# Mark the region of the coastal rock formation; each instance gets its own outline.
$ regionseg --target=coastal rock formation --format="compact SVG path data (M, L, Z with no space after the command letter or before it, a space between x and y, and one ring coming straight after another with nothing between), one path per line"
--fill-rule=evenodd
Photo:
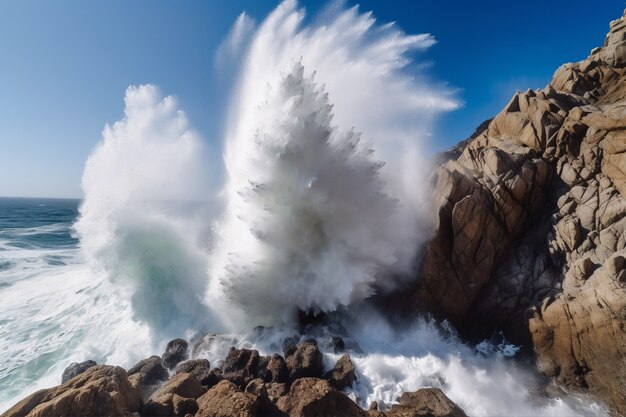
M626 413L626 331L626 285L624 267L626 243L626 20L625 16L612 22L603 47L594 49L586 60L560 67L547 88L517 93L496 117L482 125L472 137L444 156L445 160L437 171L434 197L437 231L424 253L416 283L390 299L403 313L426 311L448 319L467 337L479 339L502 329L509 340L534 347L540 368L548 375L572 388L587 389L618 412Z
M334 367L324 375L324 379L327 379L334 388L341 390L351 387L356 378L356 370L348 354L344 354L336 363Z
M313 372L321 376L324 370L316 339L309 339L289 349L288 362L276 353L271 357L260 356L256 350L231 348L221 367L212 369L207 359L192 359L177 365L174 375L163 379L161 358L154 356L140 362L132 369L133 373L130 377L122 368L102 365L90 367L66 383L56 387L35 392L4 413L1 417L86 416L181 417L229 417L233 416L250 417L366 416L393 417L420 416L438 416L461 417L465 416L440 390L425 389L399 397L399 404L386 411L366 412L340 389L351 386L356 377L354 365L347 354L343 355L331 370L324 374L324 379L299 375ZM223 373L227 378L215 380L215 376ZM247 380L244 389L239 385Z
M41 390L24 399L4 413L1 417L36 417L105 416L128 416L139 411L141 404L141 394L129 381L125 370L120 367L101 365L91 367L62 385L49 389Z
M417 391L404 393L398 399L398 404L394 405L390 410L383 414L387 417L467 417L464 411L448 398L440 389L434 388L424 388Z
M178 338L171 341L167 343L166 349L162 356L163 363L165 367L169 369L173 369L179 363L187 359L188 357L188 342L182 339Z
M290 349L286 351L286 361L288 369L290 373L290 380L293 381L300 378L307 377L321 378L323 371L323 359L322 354L318 348L317 342L313 339L309 339L298 344L294 349Z
M63 384L78 375L90 368L97 365L96 361L90 360L78 363L73 362L63 371L61 383Z
M278 408L291 417L341 416L350 417L364 417L368 414L352 401L348 396L332 387L328 381L316 378L305 377L294 382L290 390L288 395L280 398L277 403Z

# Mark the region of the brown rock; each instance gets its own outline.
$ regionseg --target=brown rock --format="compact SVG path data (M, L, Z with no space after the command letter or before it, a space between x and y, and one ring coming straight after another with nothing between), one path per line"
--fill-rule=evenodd
M256 378L258 374L258 369L260 357L258 351L242 348L244 349L237 349L232 346L222 366L223 374L223 378L232 382L242 389L252 380Z
M626 396L623 389L626 359L626 272L617 266L626 247L626 21L626 16L611 23L604 46L595 50L588 59L559 67L547 88L517 93L499 114L454 150L437 171L433 198L436 232L425 249L414 285L384 299L386 306L402 315L426 311L451 321L464 336L476 340L503 330L508 340L534 347L542 370L562 384L595 395L617 413L626 414Z
M318 378L322 377L323 371L323 356L319 349L315 340L310 339L302 342L297 345L294 352L286 358L287 367L288 367L290 375L290 379L292 382L299 378L310 377Z
M364 417L368 414L357 405L348 397L343 393L333 388L328 381L315 378L310 378L307 377L296 380L293 384L289 392L288 396L282 397L278 400L277 405L280 410L292 417L336 416L353 417Z
M332 386L339 390L342 390L352 385L356 378L355 368L348 354L344 354L336 363L333 369L328 372L324 375L324 379L328 380Z
M163 365L161 357L153 356L139 362L128 371L128 374L133 384L141 388L144 398L148 398L160 384L169 378L169 374L167 370Z
M195 359L193 360L189 360L178 364L175 370L175 374L183 373L187 373L197 379L200 384L207 387L215 385L220 380L216 380L215 373L211 371L210 362L206 359Z
M179 373L174 376L156 391L151 396L142 409L142 416L154 416L165 417L174 415L177 417L182 417L188 413L194 413L197 409L197 405L195 399L201 396L206 391L194 377L186 373Z
M174 369L179 362L185 361L188 357L188 342L183 339L178 338L170 341L167 345L165 351L162 356L163 364L166 368L170 369Z
M440 389L434 388L424 388L417 391L408 393L403 393L398 400L398 404L394 405L390 410L385 413L388 417L467 417L463 410L450 400Z
M2 417L16 417L26 416L30 417L99 416L128 416L138 411L141 404L140 393L129 383L126 371L119 367L102 365L91 367L64 384L50 389L39 391L26 398L4 413Z
M252 394L242 392L236 385L225 379L209 390L197 400L199 408L195 416L198 417L256 417L259 405L259 401L258 397Z

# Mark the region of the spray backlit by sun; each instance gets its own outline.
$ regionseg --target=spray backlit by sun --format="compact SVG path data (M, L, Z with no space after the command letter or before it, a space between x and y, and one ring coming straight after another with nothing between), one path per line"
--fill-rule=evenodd
M374 292L392 285L390 276L409 272L419 244L429 237L422 207L425 189L424 160L420 144L428 135L434 115L457 106L444 88L434 89L408 74L409 53L429 48L435 41L430 35L406 35L392 25L377 25L370 13L360 13L356 7L346 10L331 7L314 23L304 24L304 13L294 1L283 2L251 36L232 105L225 143L226 184L224 190L225 210L216 228L219 237L210 270L212 303L226 299L260 324L288 321L297 309L328 312L364 300ZM252 26L243 14L231 32L240 40L242 28Z

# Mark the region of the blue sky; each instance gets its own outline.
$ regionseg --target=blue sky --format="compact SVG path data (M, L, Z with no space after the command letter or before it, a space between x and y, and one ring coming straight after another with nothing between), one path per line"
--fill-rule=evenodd
M104 124L118 120L123 115L123 95L128 84L157 84L165 94L175 94L194 127L216 149L219 142L228 88L214 68L215 51L242 10L259 21L278 3L270 1L171 1L149 0L85 2L78 0L47 2L28 0L2 0L0 6L0 196L81 197L80 180L85 159L100 138ZM380 22L394 21L408 33L432 33L439 42L419 59L431 62L428 73L431 78L457 89L464 106L438 120L432 147L436 150L444 149L467 137L479 123L497 113L515 91L543 87L560 64L585 58L592 48L602 44L610 21L621 16L625 5L623 1L602 1L593 3L569 0L485 1L387 1L366 0L358 2L363 10L371 10ZM301 1L311 15L322 6L318 1Z

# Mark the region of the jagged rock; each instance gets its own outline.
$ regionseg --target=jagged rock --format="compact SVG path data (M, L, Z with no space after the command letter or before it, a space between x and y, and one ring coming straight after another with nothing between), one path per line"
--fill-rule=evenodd
M292 382L299 378L308 377L321 378L323 373L323 358L322 353L319 351L316 340L310 339L298 344L292 354L286 357L286 361L290 375L290 379Z
M277 403L278 409L292 417L340 416L347 417L364 417L368 414L352 401L348 396L332 387L329 382L321 379L305 377L297 380L292 385L288 395L280 398Z
M130 416L134 413L138 412L141 405L141 395L129 382L126 371L119 367L101 365L92 367L62 385L49 389L39 391L24 399L4 413L2 417L27 417L50 416L58 417L73 416Z
M260 357L258 351L242 348L244 349L238 349L231 347L225 360L222 367L223 374L223 378L232 382L242 389L252 380L256 378L258 374L259 361Z
M195 377L187 373L179 373L174 376L151 395L150 399L145 403L142 409L142 416L168 417L169 416L183 417L189 413L193 414L197 411L198 407L195 400L206 392Z
M270 383L266 383L265 387L269 397L274 403L281 397L286 395L289 391L289 386L285 383L272 382Z
M169 374L167 370L163 365L161 357L156 356L152 356L141 361L129 369L128 374L131 383L141 389L144 398L149 397L154 390L163 382L169 378Z
M269 396L266 384L262 379L258 378L249 382L244 391L246 393L252 394L256 396L258 400L257 416L279 417L283 414L277 407L274 402Z
M169 341L166 347L166 351L163 353L162 358L164 366L169 369L174 369L177 364L184 361L188 358L188 342L179 338Z
M221 372L217 369L211 370L210 363L207 359L194 359L179 363L175 370L175 374L184 373L188 373L197 379L200 383L202 385L209 388L215 385L222 380Z
M98 364L92 360L88 360L83 362L78 363L74 362L72 363L63 371L61 383L63 384L65 383L74 377L82 373L88 369Z
M266 382L285 383L289 382L289 370L285 361L281 355L274 354L269 361L267 368L267 373L265 378L264 378Z
M334 367L324 375L324 379L328 380L332 386L339 390L342 390L352 385L356 378L355 368L348 354L344 354L336 363Z
M608 273L606 264L626 249L626 22L625 16L612 23L604 45L584 61L560 66L547 88L516 93L501 113L446 157L435 174L434 205L436 232L425 250L414 285L386 298L386 306L404 316L424 310L451 321L464 337L482 339L502 329L508 340L533 346L542 370L562 383L594 394L618 413L626 414L626 395L623 391L626 359L626 289L622 283L626 273Z
M389 417L467 417L464 411L453 402L438 388L424 388L414 392L404 393L398 398L398 403L385 413Z
M194 417L230 417L234 416L241 417L256 417L259 406L259 399L256 395L242 392L236 385L229 381L223 380L196 400L199 408Z

